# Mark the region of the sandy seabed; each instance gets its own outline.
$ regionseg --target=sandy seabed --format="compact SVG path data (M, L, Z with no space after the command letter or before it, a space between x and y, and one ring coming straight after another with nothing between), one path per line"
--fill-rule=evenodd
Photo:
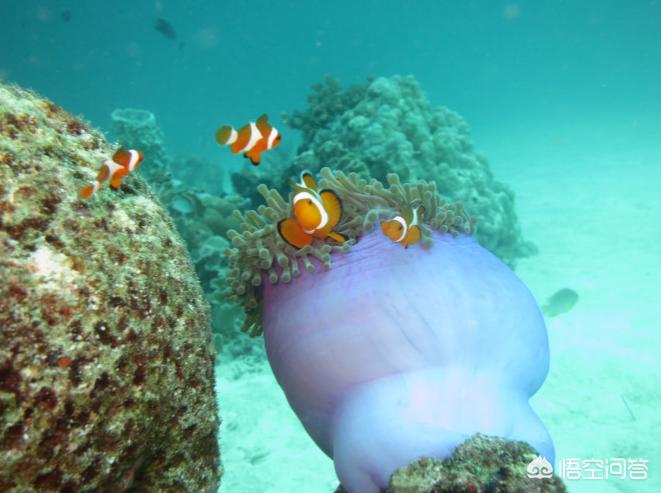
M579 302L570 312L547 320L552 366L546 382L530 402L548 427L556 446L556 468L563 459L579 459L582 466L594 459L598 478L600 461L619 458L648 460L648 479L641 481L618 478L566 481L572 493L656 493L661 491L661 203L661 140L648 130L661 128L631 120L613 124L554 126L531 133L527 129L502 126L498 133L475 139L489 159L497 177L509 185L516 193L517 209L525 237L536 244L540 253L519 263L516 272L530 288L540 304L559 288L570 287L579 293ZM265 363L262 371L242 376L241 361L221 361L217 368L218 386L223 423L220 436L225 471L220 493L331 493L338 483L331 462L306 435ZM527 140L511 145L507 135L528 135ZM592 474L583 470L583 479Z

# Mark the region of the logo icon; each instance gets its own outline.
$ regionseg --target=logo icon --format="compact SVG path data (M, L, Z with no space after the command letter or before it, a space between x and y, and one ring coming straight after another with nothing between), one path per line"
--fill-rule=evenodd
M553 466L546 458L542 456L538 456L529 463L527 467L527 475L529 478L536 479L551 478L553 475Z

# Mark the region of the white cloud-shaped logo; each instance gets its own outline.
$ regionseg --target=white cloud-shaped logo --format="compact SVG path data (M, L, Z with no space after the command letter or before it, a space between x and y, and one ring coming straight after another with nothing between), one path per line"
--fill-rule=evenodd
M551 478L553 474L553 466L546 458L542 456L538 456L529 463L527 467L527 476L530 478L540 479L545 478Z

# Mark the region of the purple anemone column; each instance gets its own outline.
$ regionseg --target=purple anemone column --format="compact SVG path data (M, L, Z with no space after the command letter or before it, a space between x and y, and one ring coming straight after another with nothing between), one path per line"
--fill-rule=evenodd
M434 245L426 251L417 244L407 249L389 240L377 228L345 253L333 254L330 271L317 264L315 273L304 273L289 284L265 284L263 314L264 337L270 364L294 411L318 446L334 460L336 471L344 487L351 493L375 493L386 486L394 470L424 456L442 459L451 455L456 446L476 432L525 441L553 463L555 450L547 430L527 402L546 378L549 361L547 335L543 320L532 294L510 269L469 237L433 233Z

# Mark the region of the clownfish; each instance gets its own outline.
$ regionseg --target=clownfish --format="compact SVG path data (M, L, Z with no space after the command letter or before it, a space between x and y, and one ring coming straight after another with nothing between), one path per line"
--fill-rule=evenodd
M277 226L279 234L288 243L298 249L311 244L314 238L323 240L328 237L340 243L347 241L346 236L333 230L341 220L342 212L342 204L340 199L334 191L326 189L317 192L317 185L311 174L303 171L300 184L292 183L296 192L293 199L293 208L294 218L287 218L278 222Z
M382 222L381 227L384 234L392 240L400 244L406 248L410 245L417 243L420 239L421 235L419 225L422 221L422 217L424 212L424 207L420 206L414 208L406 207L401 216L396 216L391 220Z
M140 151L119 149L115 153L111 159L107 159L102 165L97 174L96 180L90 185L83 188L80 192L82 198L87 199L100 189L105 181L110 180L110 186L116 189L120 187L122 183L122 178L135 170L141 163L143 159L143 155Z
M268 116L264 114L255 122L251 122L237 131L232 126L222 126L216 133L216 140L222 145L231 145L231 152L235 154L244 153L244 157L250 159L251 163L256 166L260 163L260 154L275 147L280 144L281 140L280 134L276 128L271 126L268 122Z

